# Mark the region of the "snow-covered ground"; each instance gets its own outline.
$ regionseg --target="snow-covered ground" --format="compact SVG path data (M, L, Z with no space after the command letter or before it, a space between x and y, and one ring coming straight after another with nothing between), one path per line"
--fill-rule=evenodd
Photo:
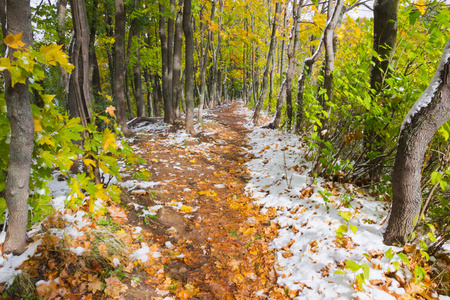
M383 254L391 248L393 252L401 252L403 248L384 246L382 235L389 208L386 203L378 200L352 185L327 182L320 178L316 179L308 175L313 165L305 159L308 148L301 137L275 130L254 127L250 121L251 113L243 107L236 112L247 116L247 128L252 130L249 136L254 158L247 164L252 178L246 187L247 191L262 208L262 212L276 209L276 217L273 221L279 224L278 236L273 240L271 247L276 250L278 282L291 290L300 290L297 299L397 299L392 295L378 288L385 285L392 294L402 295L406 292L394 278L388 286L384 274L388 269L395 271L393 264L397 261L402 264L398 254L389 259ZM356 276L363 272L363 267L355 273L345 268L346 260L351 260L360 265L367 265L369 270L369 278L363 286L365 292L355 290ZM413 275L403 266L397 273L398 277L408 282ZM345 224L348 230L339 241L336 231ZM351 219L345 223L343 216ZM439 299L450 299L443 296Z

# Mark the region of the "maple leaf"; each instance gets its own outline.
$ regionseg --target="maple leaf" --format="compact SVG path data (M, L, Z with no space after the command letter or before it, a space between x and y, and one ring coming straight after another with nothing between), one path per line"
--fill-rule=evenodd
M122 224L127 222L128 220L127 216L123 209L117 208L118 207L109 206L111 207L107 207L107 209L113 221L119 224Z
M188 213L192 211L193 209L193 207L189 206L182 205L180 209L182 211L185 213Z
M104 291L106 295L110 296L114 298L119 298L121 293L125 292L128 288L126 285L121 282L118 278L113 276L106 279L105 280L107 286L106 287Z
M95 281L89 283L88 286L88 290L93 293L96 293L97 291L101 291L102 286L102 282L97 278Z
M22 32L19 33L15 35L10 34L4 39L4 43L10 47L16 49L21 48L26 44L21 41L22 36Z
M114 111L117 109L113 106L111 105L105 110L110 116L115 118L116 116L115 117Z

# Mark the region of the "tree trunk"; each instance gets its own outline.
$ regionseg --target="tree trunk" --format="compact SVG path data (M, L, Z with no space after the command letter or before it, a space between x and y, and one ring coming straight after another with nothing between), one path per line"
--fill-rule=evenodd
M211 108L215 107L218 103L218 85L220 85L220 80L219 76L218 71L219 58L221 49L221 41L222 23L223 5L224 7L223 0L219 0L220 14L219 12L218 21L218 31L217 44L214 52L213 59L213 64L211 76L212 77L210 99L211 97Z
M148 75L149 71L146 69L144 69L144 78L146 86L147 92L147 102L148 116L153 117L154 117L154 113L153 102L151 95L151 76Z
M185 124L187 133L193 135L195 134L193 119L194 104L193 85L194 78L193 67L194 60L193 55L194 47L192 27L191 16L191 0L184 0L183 19L183 29L185 37L185 73L186 71L185 80L185 85L186 119Z
M135 63L133 67L134 93L136 102L137 113L137 117L145 116L145 105L142 86L142 80L140 64L140 44L134 50L135 58L136 56ZM139 20L136 16L132 21L133 25L130 30L131 39L135 38L135 39L139 40L140 36L140 28L138 24ZM136 9L140 9L140 0L135 0L134 5Z
M327 97L331 97L331 86L332 78L331 76L334 65L334 53L332 40L333 38L333 34L338 23L338 21L341 16L342 9L343 5L343 1L337 1L334 9L330 19L325 28L316 50L312 56L305 59L302 71L297 83L298 84L297 91L297 101L296 132L300 132L301 128L300 127L303 120L303 96L306 78L311 74L313 65L321 58L322 50L326 47L327 43L330 45L331 49L328 49L328 57L325 59L328 60L328 78L326 82L326 86L329 86L330 93ZM328 88L327 91L328 94Z
M167 35L165 29L165 6L161 4L159 5L160 15L161 13L159 24L159 32L161 43L162 71L162 85L164 105L164 114L165 122L171 124L174 122L173 110L172 103L172 55L173 33L173 28L174 22L172 18L169 18L167 22L168 26L168 30ZM171 6L172 12L175 5L175 0L171 0Z
M203 54L201 58L201 67L200 74L201 80L199 100L198 115L197 122L202 124L203 120L203 109L205 101L206 87L206 69L208 61L208 53L210 45L212 38L212 31L208 28L207 33L208 31L206 44L204 48ZM214 19L216 0L212 0L212 3L210 19L211 21Z
M281 113L285 97L288 93L287 101L287 105L286 109L288 113L288 119L292 119L292 105L291 98L292 80L296 66L296 58L295 54L298 42L298 21L300 17L301 9L304 0L300 0L297 8L297 2L298 1L294 0L293 7L293 24L291 29L289 42L288 49L288 67L285 78L281 86L277 99L276 112L272 122L267 125L268 128L274 129L278 129L281 119Z
M56 19L57 27L58 39L57 44L59 45L65 45L65 20L67 5L67 0L58 0L56 4L57 8L57 12ZM65 71L64 67L60 66L60 70L64 87L64 88L66 95L68 90L69 74ZM63 47L64 50L64 46Z
M74 66L74 69L69 78L69 85L67 106L70 117L79 117L82 125L86 127L92 114L90 110L92 104L91 83L89 73L89 31L86 11L85 2L81 1L71 0L70 2L74 31L74 36L70 51L71 62Z
M387 229L384 234L384 243L391 244L397 242L402 244L406 243L406 236L411 233L415 222L419 219L421 204L421 173L428 144L437 130L450 119L450 39L445 46L440 64L431 83L406 116L401 128L392 179L393 193L393 200Z
M374 3L374 30L373 49L380 57L372 56L372 67L370 71L370 86L373 99L383 88L385 80L389 74L388 67L396 45L396 41L398 21L399 0L376 0ZM378 132L378 128L384 127L384 124L377 124L377 118L370 118L365 121L364 140L365 152L377 151L382 152L382 145L380 145L382 138ZM376 158L370 163L372 166L369 171L369 176L373 182L379 181L384 163L381 158Z
M174 119L175 120L179 119L180 115L180 91L182 87L182 84L180 79L182 66L182 62L181 58L182 52L183 18L183 14L182 10L183 0L179 0L178 4L179 8L177 12L175 27L174 45L173 56L173 62L172 83L173 87L172 94L172 108Z
M127 125L126 109L125 105L124 88L125 69L124 65L125 43L124 39L125 35L125 14L123 0L115 0L115 40L114 49L115 55L114 59L115 65L114 70L114 84L113 89L117 112L117 121L123 134L128 137L132 134Z
M27 84L16 83L12 88L10 74L7 70L4 74L5 98L7 106L7 114L11 127L10 155L4 195L8 209L8 223L6 233L6 239L3 245L3 254L9 253L20 254L25 250L26 244L26 235L28 219L28 209L29 179L31 171L31 162L34 145L34 125L31 107L31 97ZM22 32L22 42L24 42L24 47L30 47L32 42L30 0L7 0L6 5L1 8L6 19L5 25L6 29L2 32L4 37L10 34L15 35ZM8 47L8 55L9 59L15 59L13 54L17 51L14 48Z
M97 26L97 22L98 16L97 12L98 10L98 0L94 0L92 4L92 9L91 14L87 17L90 21L89 28L90 28L89 43L89 73L91 78L91 82L90 86L92 91L90 92L93 96L93 101L100 97L102 92L101 85L100 76L95 46L95 41L97 30L96 31Z
M277 27L278 17L280 10L280 2L276 2L275 12L272 24L272 31L269 49L263 75L263 80L259 97L254 111L253 118L253 122L256 126L258 124L259 120L260 113L263 106L264 100L266 96L267 91L269 71L272 58L275 50L276 40L276 33ZM272 83L272 78L271 81Z

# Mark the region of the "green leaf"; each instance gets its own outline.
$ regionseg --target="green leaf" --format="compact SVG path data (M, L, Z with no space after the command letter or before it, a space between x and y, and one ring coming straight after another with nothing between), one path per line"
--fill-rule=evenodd
M364 276L362 273L360 275L359 273L356 277L358 283L361 290L361 291L365 292L364 291L363 285L365 281Z
M353 233L356 234L356 233L358 229L359 228L355 225L351 225L350 223L350 228Z
M396 261L391 264L394 266L395 270L399 270L400 269L400 265L398 261Z
M367 264L363 264L362 266L364 277L364 278L368 279L369 277L369 270L370 270L368 265Z
M429 261L429 254L428 253L424 251L420 251L422 257L426 259L426 261Z
M339 211L339 216L340 214L342 218L347 222L349 222L349 220L350 220L352 216L351 212L347 211Z
M335 274L339 274L343 276L345 276L345 273L341 270L337 270L333 273Z
M437 241L435 237L433 232L429 232L428 231L427 236L432 242L436 243Z
M442 181L441 179L440 184L442 191L445 191L447 184L447 182L443 180Z
M233 237L238 238L238 235L236 230L230 230L230 233Z
M406 255L407 254L405 254L401 252L399 253L398 254L399 257L405 264L410 265L410 261Z
M392 248L389 248L384 254L386 258L390 259L389 260L393 258L394 256L394 254Z
M436 171L432 173L431 176L431 182L432 184L436 184L438 181L442 179L442 174L438 172L436 172Z
M419 242L419 246L424 250L427 251L428 249L428 247L424 240L420 240Z
M415 282L416 284L423 280L425 278L426 274L426 272L423 267L416 265L414 271L415 278Z
M357 272L362 266L355 262L351 260L347 260L345 267L347 269L349 269L354 272Z

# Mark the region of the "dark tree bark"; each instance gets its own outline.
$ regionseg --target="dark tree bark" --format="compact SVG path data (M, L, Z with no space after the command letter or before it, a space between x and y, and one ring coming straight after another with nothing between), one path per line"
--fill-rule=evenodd
M183 29L185 37L185 70L186 74L185 79L186 119L185 121L186 131L189 134L194 135L195 131L193 121L194 102L193 87L194 86L193 81L194 74L193 71L193 65L194 61L193 57L194 45L192 28L191 15L191 0L184 0L183 19Z
M126 109L125 105L124 88L125 68L124 64L125 50L125 14L123 0L115 0L115 43L114 48L115 55L114 59L115 65L114 70L114 84L113 88L115 101L117 110L117 121L123 134L128 137L132 134L127 125Z
M18 254L24 252L26 245L26 234L28 219L28 209L29 179L31 171L31 162L34 145L34 125L31 107L31 97L27 84L16 83L13 88L11 85L11 75L7 70L4 74L5 98L7 106L7 116L10 122L11 128L10 156L8 166L8 172L4 195L8 209L8 223L6 233L6 239L3 245L3 253L13 253ZM6 6L0 8L4 12L6 29L3 32L4 37L10 34L15 35L22 32L22 40L28 48L32 43L31 19L30 0L6 0ZM16 50L9 47L8 56L11 59L15 59L13 54Z
M165 122L171 124L174 122L173 108L172 101L172 58L173 36L173 30L174 22L172 18L168 18L167 23L167 35L165 29L165 6L161 4L159 6L160 13L159 30L160 39L161 43L162 71L162 85L164 105L164 114ZM171 9L173 13L175 4L175 0L171 0Z
M174 120L177 120L180 116L180 91L182 87L180 78L182 66L181 61L182 50L183 20L183 15L182 10L183 0L179 0L179 9L177 13L175 25L175 31L173 53L173 60L172 83L173 88L172 93L172 108Z
M428 145L436 131L445 123L450 119L450 39L445 46L440 64L431 83L421 97L407 115L402 125L399 138L397 152L395 159L392 179L393 193L393 201L387 228L384 234L384 242L387 244L392 244L396 242L403 244L406 242L406 236L411 233L415 222L419 219L419 215L422 202L421 197L421 173L425 155Z
M154 113L153 102L151 95L151 76L149 76L149 71L146 69L144 69L144 78L146 86L147 92L147 106L148 116L153 117L154 117Z
M372 57L372 67L370 73L370 85L372 92L372 97L375 97L383 88L385 80L389 74L388 67L396 45L398 18L399 0L376 0L374 3L374 31L373 50L376 51L381 61L375 56ZM379 145L382 138L377 132L377 127L385 125L376 126L377 120L375 118L366 120L364 135L364 144L366 152L376 151L383 152L382 147ZM369 176L373 182L379 181L384 163L381 158L376 158L370 163L372 166L369 171Z
M269 49L263 75L263 80L261 88L261 92L259 96L258 101L255 107L253 117L253 122L256 126L258 124L259 120L260 113L266 96L268 83L268 79L270 66L275 49L276 41L276 33L277 27L278 17L280 10L280 2L276 2L275 12L272 24L272 31Z
M133 50L136 58L135 63L133 66L134 93L135 99L136 99L137 117L141 117L145 115L145 105L142 86L142 80L140 64L140 51L139 46ZM130 31L131 39L135 38L139 40L140 36L140 31L139 20L137 17L132 20L133 25L131 26ZM140 0L135 0L135 9L140 9Z
M101 95L102 91L100 77L99 69L95 47L95 42L97 31L98 13L98 0L94 0L92 3L92 7L89 11L90 13L88 19L90 21L89 26L90 30L89 41L89 73L91 77L91 93L93 96L93 101Z

